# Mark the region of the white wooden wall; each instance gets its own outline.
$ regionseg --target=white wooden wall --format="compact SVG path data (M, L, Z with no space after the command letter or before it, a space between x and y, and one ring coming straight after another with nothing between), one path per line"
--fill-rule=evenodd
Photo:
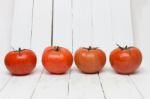
M121 75L117 74L111 69L108 58L111 50L116 47L115 44L117 43L121 45L133 45L133 39L131 19L130 10L130 0L14 0L13 19L12 21L11 32L4 33L0 33L1 40L0 45L0 49L4 50L0 53L5 53L13 47L16 48L20 47L25 48L29 48L35 51L38 57L38 62L37 67L31 75L19 77L10 75L6 69L3 63L4 54L0 54L1 59L0 64L0 99L66 99L150 99L149 91L150 87L145 85L150 83L149 74L149 70L145 71L141 68L135 75ZM70 71L63 75L52 75L47 73L43 68L41 62L41 56L44 48L52 44L63 46L69 49L74 53L77 48L90 45L99 47L105 51L107 55L107 64L103 70L103 71L98 74L94 74L90 75L80 73L76 68L74 63Z

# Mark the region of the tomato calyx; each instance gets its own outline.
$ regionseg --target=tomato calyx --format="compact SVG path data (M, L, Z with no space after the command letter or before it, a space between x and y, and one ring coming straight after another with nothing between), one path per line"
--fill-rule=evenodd
M21 49L19 46L18 50L15 50L14 48L14 52L18 52L19 53L24 50L26 49Z
M54 46L53 50L55 51L59 51L60 49L60 47L58 46Z
M116 44L118 47L119 48L122 50L127 50L131 48L135 48L132 46L128 47L127 45L124 47L123 47L118 44Z
M14 52L19 53L19 55L21 55L21 51L24 51L26 49L21 49L19 46L18 50L17 50L13 48Z
M81 48L85 49L89 51L90 50L94 50L98 49L98 47L94 47L90 46L87 48L88 47L83 47Z

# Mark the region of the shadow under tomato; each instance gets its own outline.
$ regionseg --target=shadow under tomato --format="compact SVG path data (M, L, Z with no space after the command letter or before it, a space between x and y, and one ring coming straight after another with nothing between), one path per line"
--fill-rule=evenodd
M100 72L91 73L87 73L80 71L77 67L73 67L70 71L72 73L76 72L77 73L89 75L93 75L98 74L102 72L103 72L103 68Z
M131 76L134 75L132 76L137 75L141 75L149 73L149 71L145 68L139 68L138 70L131 74L130 73Z
M52 73L45 70L44 69L44 73L48 75L64 75L68 73L68 71L64 73Z
M15 74L8 72L6 73L9 75L17 77L29 76L33 75L37 73L41 73L39 72L42 70L37 69L33 70L31 73L23 74Z

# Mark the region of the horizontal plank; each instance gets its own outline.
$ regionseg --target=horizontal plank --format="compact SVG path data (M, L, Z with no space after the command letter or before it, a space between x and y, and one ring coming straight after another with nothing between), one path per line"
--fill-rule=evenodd
M4 88L5 88L12 77L6 69L5 64L1 62L0 63L0 76L1 74L0 81L0 92L2 92ZM5 60L1 57L0 58L1 60Z
M32 97L32 99L44 99L42 98L47 99L51 98L54 99L66 99L68 94L68 76L69 78L68 74L60 75L56 75L50 74L46 71L44 71L40 80L38 83L38 85Z
M79 72L77 68L73 68L71 72L69 83L69 94L68 98L71 99L93 99L91 98L96 99L105 99L103 92L101 88L100 81L99 83L99 78L98 74L84 74L80 72Z
M149 57L147 57L143 56L143 61L140 67L135 74L130 75L130 79L131 79L138 91L141 95L143 99L149 99L150 97L149 91L150 87L150 86L148 86L150 82L150 77L149 79L150 73L150 69L149 65L150 65L149 61Z
M5 85L5 88L1 91L0 96L1 99L8 99L12 98L17 99L30 99L31 95L33 91L36 86L36 84L40 75L39 71L37 69L35 73L34 71L31 75L25 76L13 76L13 78L11 78L11 79L8 83L6 87Z
M139 93L135 86L130 79L128 75L121 75L116 73L109 68L108 68L109 66L103 70L104 71L99 74L101 76L99 76L102 83L102 84L104 91L105 94L107 99L121 99L119 98L124 99L143 99Z

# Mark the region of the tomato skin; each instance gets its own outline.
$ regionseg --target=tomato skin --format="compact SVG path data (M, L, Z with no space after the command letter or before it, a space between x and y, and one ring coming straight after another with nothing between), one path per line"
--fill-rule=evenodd
M43 53L42 59L42 63L44 67L49 73L56 74L63 74L69 70L73 62L73 57L71 52L67 49L63 47L51 46L50 46L46 48ZM58 49L58 50L55 49L59 48Z
M4 61L5 64L7 69L8 69L8 71L14 75L26 75L32 72L36 65L37 59L35 54L32 50L26 49L23 50L19 52L20 51L11 51L6 54Z
M110 55L110 63L113 69L117 72L121 74L130 74L135 72L139 67L142 61L142 54L139 49L135 47L130 47L132 48L124 49L117 48L112 51Z
M75 58L74 56L75 63L79 70L84 73L90 73L88 74L93 73L97 73L101 71L104 66L106 62L106 56L104 52L102 50L98 49L90 49L90 50L82 48L79 48L75 53Z

